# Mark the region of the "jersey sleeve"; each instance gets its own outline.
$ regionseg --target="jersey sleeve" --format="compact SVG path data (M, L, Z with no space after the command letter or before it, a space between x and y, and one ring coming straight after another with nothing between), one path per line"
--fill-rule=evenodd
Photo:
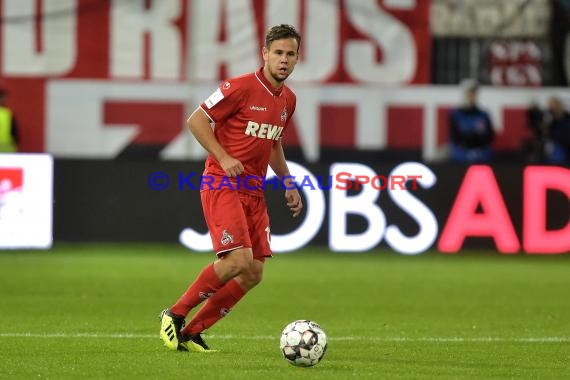
M229 80L221 84L200 106L213 122L218 122L227 119L237 112L242 105L244 98L243 94L244 94L242 82L238 80L233 81Z

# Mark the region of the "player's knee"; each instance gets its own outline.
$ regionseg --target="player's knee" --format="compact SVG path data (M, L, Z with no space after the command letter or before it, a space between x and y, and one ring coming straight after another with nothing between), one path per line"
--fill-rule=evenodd
M261 282L262 278L262 271L251 270L251 267L250 270L247 270L241 273L237 279L240 286L246 290L250 290L251 289Z
M249 271L251 272L247 272L246 279L250 288L254 287L262 281L263 276L262 272L254 271Z
M234 276L236 276L248 270L252 264L253 260L253 256L250 249L238 249L229 253L224 259L225 263L227 266L229 272Z

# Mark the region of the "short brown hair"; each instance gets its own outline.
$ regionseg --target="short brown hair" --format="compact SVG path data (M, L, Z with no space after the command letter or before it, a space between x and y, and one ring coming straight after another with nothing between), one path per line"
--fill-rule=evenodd
M298 45L298 49L300 47L301 39L300 35L297 31L292 25L285 24L281 24L268 28L265 39L265 45L269 50L270 45L273 41L282 39L293 38L297 41Z

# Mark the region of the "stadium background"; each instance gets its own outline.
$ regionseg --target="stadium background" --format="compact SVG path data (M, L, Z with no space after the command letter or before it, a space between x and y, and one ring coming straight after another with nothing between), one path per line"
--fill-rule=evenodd
M543 106L552 94L570 102L570 4L563 0L9 0L0 0L0 86L9 92L9 103L20 123L20 154L0 165L0 178L14 178L14 169L45 176L52 167L24 162L31 154L53 156L53 187L20 179L14 192L37 193L42 202L21 205L25 223L0 222L0 377L106 378L291 378L382 378L565 378L570 370L568 353L570 309L567 299L570 240L570 168L534 165L522 151L523 142L530 137L525 112L532 102ZM298 96L297 110L284 141L287 156L298 172L326 178L335 166L347 164L369 174L425 174L417 191L380 191L367 201L357 192L305 191L306 210L300 220L291 219L278 191L266 191L277 252L295 246L291 255L280 255L268 266L263 286L212 332L209 342L226 353L213 357L182 357L163 350L158 340L155 314L187 286L187 281L209 260L208 241L196 191L180 185L180 175L202 171L204 153L185 128L185 117L227 77L251 71L262 64L259 52L266 26L278 23L294 23L304 35L300 61L289 83ZM450 164L447 155L447 111L462 100L459 82L467 76L480 80L480 104L490 112L498 133L492 165L465 167ZM276 348L280 327L297 318L316 318L330 335L331 347L318 371L288 372ZM39 236L45 250L11 249L9 236L17 228L27 247ZM152 190L149 180L158 171L171 179L165 190Z
M506 208L516 229L517 240L523 242L523 167L528 163L522 151L523 141L531 135L526 123L526 110L532 102L543 105L548 97L556 94L567 100L568 10L564 1L395 1L188 1L2 1L2 86L10 92L10 103L21 125L20 152L47 152L55 157L54 234L55 241L175 241L184 225L204 231L196 212L195 195L187 191L174 195L174 185L164 193L149 190L147 179L154 172L199 172L204 152L185 129L184 119L223 79L261 66L259 50L266 26L279 22L295 23L303 34L301 60L290 83L301 101L285 142L289 160L308 166L317 175L329 175L327 166L335 162L362 162L383 174L402 162L419 161L437 168L436 183L426 193L440 228L445 225L465 172L446 166L447 111L462 100L457 83L469 76L483 83L479 102L490 111L499 135L494 145L496 164L505 165L494 174L509 205L499 204L497 208ZM554 248L533 247L535 251L567 252L570 244L567 220L567 169L559 169L547 204L535 206L537 213L547 213L540 233L556 228L561 242ZM396 210L388 215L387 225L397 225L410 238L422 230L413 216ZM275 231L285 233L290 224L277 196L270 199ZM347 210L347 235L366 232L366 218ZM490 230L464 231L465 237L480 236L465 243L502 238ZM326 245L326 225L310 242ZM380 209L393 208L389 201L379 204ZM156 213L156 209L185 211ZM421 247L430 247L429 239Z
M422 150L426 159L434 160L446 139L445 118L440 116L459 100L456 85L464 77L473 77L490 86L481 98L493 115L500 133L497 149L515 152L525 131L522 112L531 102L544 100L543 86L566 87L564 12L551 11L550 1L465 2L441 1L364 1L360 2L322 1L283 3L275 1L202 2L84 1L3 1L3 84L11 93L12 105L23 120L22 151L48 151L59 157L103 158L134 156L141 148L145 157L194 158L203 155L182 131L179 122L222 79L260 66L259 48L266 25L280 21L298 24L304 36L301 59L291 83L305 103L285 141L289 147L301 147L305 158L312 161L321 157L319 150L357 148L361 150ZM58 118L65 109L72 121L83 112L84 126L81 132L93 137L80 139L78 129ZM330 128L332 120L345 127ZM84 91L80 99L71 96L78 91ZM43 11L42 21L33 16ZM553 88L547 94L565 90ZM165 125L157 132L157 123Z

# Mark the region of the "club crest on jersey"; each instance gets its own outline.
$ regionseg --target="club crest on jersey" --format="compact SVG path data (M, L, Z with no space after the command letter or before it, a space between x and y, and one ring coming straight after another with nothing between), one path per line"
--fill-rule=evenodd
M233 243L233 236L228 233L227 230L223 230L222 236L221 241L220 239L222 245L227 245L231 243Z
M281 114L281 121L285 122L287 120L288 114L287 109L285 106Z
M229 89L231 85L229 81L226 81L223 86L223 89L227 90L228 89Z

